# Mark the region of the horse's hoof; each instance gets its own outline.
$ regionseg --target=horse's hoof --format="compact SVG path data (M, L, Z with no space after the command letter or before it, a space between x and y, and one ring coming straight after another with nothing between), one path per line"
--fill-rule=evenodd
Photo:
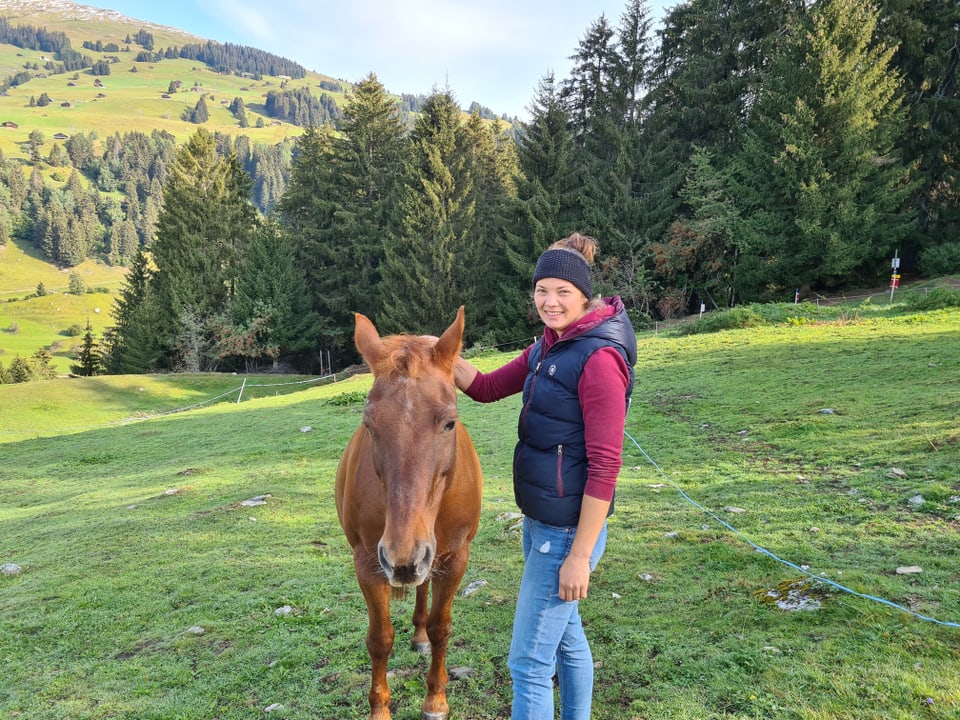
M431 654L431 646L429 642L413 642L411 644L412 648L416 653L424 655ZM443 720L444 716L437 715L436 718ZM432 717L428 720L435 720ZM427 718L426 714L423 718Z
M425 712L421 714L421 720L447 720L450 714L446 713L425 713Z

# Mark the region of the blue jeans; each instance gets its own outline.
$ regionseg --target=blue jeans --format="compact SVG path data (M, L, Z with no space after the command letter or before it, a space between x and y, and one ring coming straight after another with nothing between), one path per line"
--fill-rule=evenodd
M555 671L558 678L561 713L561 720L590 720L593 686L593 658L581 622L577 602L562 601L559 596L559 570L571 548L576 532L576 527L553 527L525 516L523 524L524 571L517 602L508 664L513 682L512 720L554 720L554 699L553 678ZM595 568L604 551L607 529L605 524L590 557L591 570Z

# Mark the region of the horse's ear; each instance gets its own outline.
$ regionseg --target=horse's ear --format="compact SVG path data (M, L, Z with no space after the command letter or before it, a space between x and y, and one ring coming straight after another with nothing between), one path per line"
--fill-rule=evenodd
M435 357L437 363L446 366L451 370L460 354L462 346L462 340L464 325L464 306L460 306L456 318L439 339L435 346Z
M355 329L354 338L357 349L372 371L375 367L382 351L382 342L378 332L372 322L363 314L355 313Z

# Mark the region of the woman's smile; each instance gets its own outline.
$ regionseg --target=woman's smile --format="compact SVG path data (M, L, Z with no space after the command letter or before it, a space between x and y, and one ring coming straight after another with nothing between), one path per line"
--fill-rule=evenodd
M554 330L560 335L573 323L580 319L585 313L588 300L580 289L568 281L554 278L543 278L537 282L534 291L534 297L539 316L546 326Z

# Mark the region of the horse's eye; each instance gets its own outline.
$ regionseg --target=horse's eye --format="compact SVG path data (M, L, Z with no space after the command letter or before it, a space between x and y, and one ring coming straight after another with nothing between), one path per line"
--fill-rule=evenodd
M450 432L455 428L456 424L456 420L448 420L443 427L444 432Z

